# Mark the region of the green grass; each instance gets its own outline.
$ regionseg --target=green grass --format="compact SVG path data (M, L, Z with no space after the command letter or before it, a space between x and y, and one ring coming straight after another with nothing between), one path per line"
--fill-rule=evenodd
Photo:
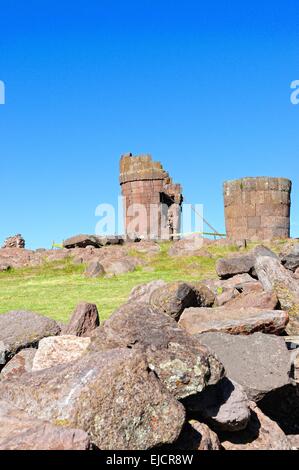
M217 259L235 251L236 247L208 247L207 250L212 254L213 258L205 257L194 257L173 258L168 256L169 243L161 243L161 251L158 255L152 256L132 250L130 255L144 259L147 263L146 267L140 267L134 272L111 278L88 279L83 276L85 265L74 265L71 259L49 263L45 263L41 266L14 270L0 274L0 313L20 309L35 311L48 316L58 321L67 322L76 304L83 300L97 304L101 319L107 319L114 310L128 299L130 291L137 285L157 279L168 281L182 280L189 281L216 277L215 264Z

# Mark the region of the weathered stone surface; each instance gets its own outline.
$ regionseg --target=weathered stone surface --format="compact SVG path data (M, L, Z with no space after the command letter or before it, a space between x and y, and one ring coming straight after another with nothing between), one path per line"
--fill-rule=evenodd
M232 299L226 303L226 308L231 308L235 309L242 308L256 308L268 310L274 310L278 307L279 303L277 296L274 292L253 292L249 293L242 293L237 297Z
M247 286L253 282L257 282L254 278L247 273L243 274L240 274L225 280L216 279L212 279L203 281L205 285L217 295L225 289L232 289L237 288L241 292Z
M297 280L299 280L299 268L297 268L294 274L294 278Z
M290 383L291 364L289 352L286 347L284 339L280 337L258 333L248 336L233 336L222 333L207 333L196 336L199 341L210 349L211 353L215 354L223 364L225 368L226 374L229 378L243 387L245 392L249 399L256 401L260 400L266 395L271 392L286 386Z
M220 278L225 279L229 278L238 274L250 273L254 265L255 260L253 255L249 254L247 255L237 255L227 258L222 258L217 261L216 265L216 269L217 273Z
M279 300L282 309L288 311L290 318L290 322L288 328L288 334L297 334L299 331L299 283L292 277L291 273L282 266L279 261L269 257L258 257L255 264L255 269L259 279L266 291L274 290Z
M299 450L299 434L295 435L287 435L287 438L292 450Z
M221 293L220 293L216 296L215 303L216 306L222 306L226 304L233 299L239 296L240 294L238 290L234 288L229 288L231 289L221 289Z
M190 256L194 256L199 255L202 249L204 244L204 240L202 236L195 234L174 242L168 251L168 255L172 257Z
M6 379L14 377L21 375L26 372L32 371L33 359L37 350L33 348L28 348L22 350L18 353L5 365L0 374L0 379Z
M177 440L185 420L185 414L183 406L171 396L149 369L143 355L138 352L127 349L116 349L103 353L88 354L74 362L37 372L22 375L21 380L13 379L0 382L0 396L18 408L25 409L28 414L63 426L78 428L88 432L93 444L103 450L145 450L164 444L169 444Z
M17 234L17 235L10 237L6 239L2 248L15 248L24 249L25 247L25 241L21 234Z
M48 422L37 419L1 400L0 403L0 420L1 424L0 431L0 450L89 450L91 446L89 438L86 432L78 429L64 428L60 426L56 426Z
M126 304L119 309L99 328L95 331L90 348L91 351L105 350L117 347L125 347L140 350L146 354L150 368L173 395L178 398L183 398L200 392L209 384L217 383L223 375L223 366L211 355L207 354L207 350L180 328L175 321L168 316L159 313L152 309L148 304Z
M194 290L196 294L197 298L197 305L199 306L206 307L210 307L214 304L215 300L215 295L212 290L207 287L204 283L200 282L193 282L189 284L191 285L191 286Z
M222 446L227 450L290 450L291 447L286 436L277 424L265 415L263 413L254 402L250 402L251 414L251 418L249 424L245 430L239 433L230 433L222 436Z
M24 311L13 311L0 315L0 366L5 364L18 352L22 349L36 346L41 339L48 336L54 336L60 333L60 328L55 321L46 317L32 312Z
M173 448L177 450L189 451L193 450L204 451L221 450L222 448L218 437L216 433L211 430L206 424L199 422L195 420L191 420L187 422L178 440L174 445Z
M40 341L39 346L33 358L32 371L38 371L76 360L83 356L89 346L91 341L89 337L85 338L69 335L64 335L62 336L58 336L45 338Z
M84 273L85 277L94 278L99 277L104 275L105 273L103 266L96 260L94 260L89 263Z
M284 256L281 261L283 265L285 268L294 272L296 271L296 270L299 266L299 254L295 255L291 254Z
M194 288L187 283L179 282L172 282L155 290L152 294L150 298L150 303L153 308L162 313L170 316L176 320L179 320L181 314L184 310L186 308L199 305L199 293L195 292Z
M226 431L235 432L245 429L249 421L250 416L249 403L247 396L241 386L225 377L218 384L208 387L202 392L195 396L187 398L184 403L188 410L199 414L203 420L209 424L211 428L217 431Z
M11 269L11 265L9 263L1 262L0 263L0 272L5 272L10 270Z
M185 309L179 320L180 327L185 329L189 334L193 335L198 333L211 332L224 332L233 335L249 335L255 332L261 332L275 334L279 335L284 331L289 321L289 317L287 312L278 310L266 310L255 308L229 308L225 306L213 308L191 308Z
M155 280L148 283L136 286L131 292L128 301L137 303L138 302L145 303L149 303L151 295L155 290L168 284L165 281L161 280Z
M63 245L63 247L68 249L73 248L78 248L76 247L83 248L90 246L99 247L99 244L96 236L90 235L86 235L80 234L82 235L77 235L64 240Z
M62 328L61 334L66 335L86 336L90 336L93 331L100 325L100 320L97 305L85 302L80 302L77 306L70 319L69 323Z

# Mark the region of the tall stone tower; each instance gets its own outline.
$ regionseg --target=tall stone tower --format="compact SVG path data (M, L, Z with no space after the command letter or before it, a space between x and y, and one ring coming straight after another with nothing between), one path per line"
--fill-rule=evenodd
M178 184L174 184L168 173L164 170L160 162L153 161L151 155L142 155L134 156L130 153L122 156L120 162L120 181L122 193L124 200L125 224L125 232L126 236L132 239L140 238L143 239L160 239L175 238L180 231L180 222L181 208L183 200L182 193L182 187Z
M289 238L290 234L290 222L291 190L292 184L290 180L283 178L258 177L254 178L246 178L224 182L224 194L225 216L227 237L234 240L242 239L255 240L265 240L277 238Z

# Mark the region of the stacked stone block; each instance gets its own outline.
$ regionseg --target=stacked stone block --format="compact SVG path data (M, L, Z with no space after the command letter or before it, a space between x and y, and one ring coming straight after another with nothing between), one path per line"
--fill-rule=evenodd
M130 153L122 156L120 163L120 182L125 205L124 209L125 213L125 234L131 238L152 238L150 239L164 238L162 235L163 229L163 225L167 224L168 214L162 208L162 203L167 206L177 205L179 212L182 202L182 190L180 185L173 183L169 175L163 168L160 162L153 161L150 155L144 155L134 156ZM136 217L136 213L140 209L140 223L134 233L129 228ZM180 229L177 225L176 230Z
M234 240L239 240L243 239L252 240L269 240L277 238L288 238L290 235L290 210L291 202L290 197L292 184L290 180L283 178L258 177L256 178L246 178L224 182L224 194L225 216L227 237Z

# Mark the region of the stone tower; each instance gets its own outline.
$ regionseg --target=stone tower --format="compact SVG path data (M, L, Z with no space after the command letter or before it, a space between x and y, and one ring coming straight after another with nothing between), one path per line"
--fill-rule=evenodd
M124 200L125 226L125 232L126 236L132 239L173 239L180 231L180 222L181 208L183 200L182 193L182 187L178 184L174 184L168 173L164 170L160 162L153 161L150 155L142 155L134 156L130 153L122 156L120 162L120 181L122 193Z
M246 178L224 182L224 194L225 216L227 237L234 240L244 239L253 240L265 240L277 238L289 238L290 234L290 222L291 190L292 184L290 180L283 178L258 177L254 178Z

